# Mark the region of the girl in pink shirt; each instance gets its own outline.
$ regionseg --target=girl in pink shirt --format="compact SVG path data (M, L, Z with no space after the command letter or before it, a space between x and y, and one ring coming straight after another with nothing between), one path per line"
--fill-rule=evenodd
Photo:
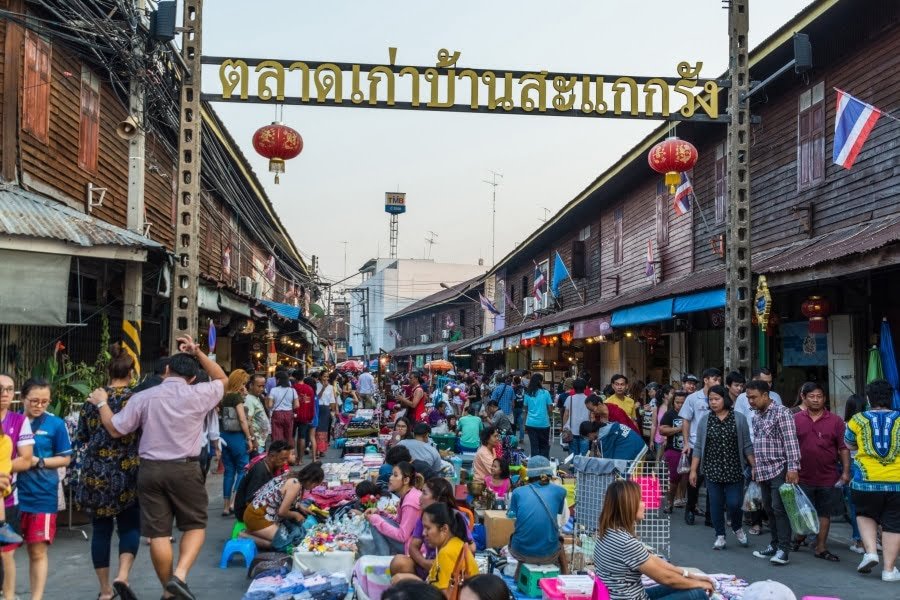
M506 494L509 490L510 486L510 479L509 466L507 461L498 458L493 461L490 476L485 477L485 484L496 496L499 499L505 498Z
M367 509L364 513L373 529L374 542L379 555L407 554L413 531L421 515L420 499L421 475L417 475L412 465L408 462L401 462L393 467L389 480L388 490L400 498L400 503L396 518L390 518L381 514L374 508Z

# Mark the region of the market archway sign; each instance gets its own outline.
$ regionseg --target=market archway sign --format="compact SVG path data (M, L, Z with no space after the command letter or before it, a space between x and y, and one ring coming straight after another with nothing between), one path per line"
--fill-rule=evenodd
M202 93L201 100L213 102L243 102L317 106L402 109L451 112L696 121L728 123L731 117L719 113L719 92L729 82L700 79L702 63L679 62L676 68L677 77L650 77L471 68L457 65L462 53L438 50L435 66L396 65L397 48L390 48L388 65L203 56L201 64L217 66L220 89L213 93Z

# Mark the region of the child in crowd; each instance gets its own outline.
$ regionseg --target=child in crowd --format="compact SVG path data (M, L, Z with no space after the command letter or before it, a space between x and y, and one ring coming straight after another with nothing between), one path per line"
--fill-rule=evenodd
M492 491L497 497L501 499L505 497L510 488L510 473L508 461L498 458L493 461L491 469L491 475L485 477L485 481L486 487Z

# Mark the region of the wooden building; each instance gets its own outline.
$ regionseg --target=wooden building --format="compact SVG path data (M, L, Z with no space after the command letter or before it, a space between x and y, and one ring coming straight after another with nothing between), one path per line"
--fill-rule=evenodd
M820 0L812 4L751 51L752 80L765 81L793 59L793 33L807 33L813 50L813 67L799 74L787 68L751 97L751 110L760 120L752 126L751 156L753 272L767 277L773 298L773 325L754 349L754 364L773 367L781 395L793 398L801 382L814 378L824 383L838 409L849 394L862 391L865 355L884 316L895 328L900 326L900 310L889 300L897 291L897 265L900 260L900 189L896 182L900 161L900 125L886 116L877 123L851 170L832 163L836 87L886 111L897 111L900 99L900 4L886 0L861 3L844 0ZM647 151L669 134L670 122L648 135L487 273L495 302L504 309L504 328L472 343L471 350L501 356L508 369L540 368L550 382L562 378L573 363L592 374L595 384L604 383L616 371L644 381L677 382L683 373L724 364L724 235L727 194L725 172L725 127L713 124L679 123L677 133L697 146L700 157L690 176L695 193L691 212L678 216L659 176L647 167ZM550 280L557 251L579 288L565 280L558 299L549 294L533 299L536 264ZM829 302L827 334L811 334L801 304L815 294Z
M21 0L0 0L0 46L4 50L0 64L0 257L0 282L17 293L0 297L0 370L25 372L52 353L55 342L62 341L73 360L92 362L99 350L101 312L109 317L111 340L121 337L125 261L143 262L142 361L145 368L167 348L171 263L175 241L176 155L179 87L172 46L149 39L146 15L116 13L113 17L79 15L101 35L86 36L70 19L76 10L62 2L47 2L42 9ZM228 368L243 366L256 356L268 333L293 344L303 342L307 351L317 342L315 329L304 315L318 295L309 269L239 148L209 105L203 107L201 230L200 268L203 282L200 293L202 332L207 331L209 317L218 327L218 359ZM128 230L129 141L117 135L117 127L128 119L129 79L140 76L146 87L143 229ZM146 58L139 66L122 60L123 42L130 34L129 20L139 24L137 35L146 40Z

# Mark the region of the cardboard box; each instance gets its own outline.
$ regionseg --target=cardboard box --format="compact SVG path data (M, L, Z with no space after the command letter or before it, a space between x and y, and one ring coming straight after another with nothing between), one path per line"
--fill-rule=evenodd
M489 548L499 548L508 544L515 527L515 519L508 518L506 511L492 510L486 510L484 513L484 522L486 533L486 546Z

